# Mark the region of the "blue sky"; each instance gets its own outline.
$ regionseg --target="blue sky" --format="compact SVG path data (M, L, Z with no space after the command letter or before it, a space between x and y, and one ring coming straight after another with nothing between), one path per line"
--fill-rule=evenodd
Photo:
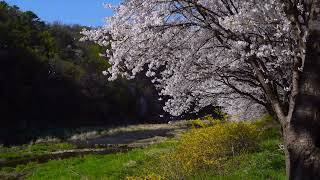
M112 11L103 7L103 3L107 3L118 4L120 0L6 0L4 1L11 5L16 5L24 11L30 10L31 11L38 15L38 17L47 22L52 22L57 21L61 22L65 24L79 24L89 26L100 26L104 25L104 17L112 15Z

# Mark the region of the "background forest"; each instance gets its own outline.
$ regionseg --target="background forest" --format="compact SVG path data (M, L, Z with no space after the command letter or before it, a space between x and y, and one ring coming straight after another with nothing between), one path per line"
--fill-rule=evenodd
M42 131L47 128L109 125L130 124L152 121L152 122L161 121L160 115L164 114L157 92L148 79L142 75L134 80L119 79L114 82L108 82L106 77L102 73L109 65L105 58L98 54L106 49L89 42L80 42L81 35L80 31L85 27L78 25L64 25L59 23L47 24L39 19L35 13L29 11L25 12L20 11L18 7L9 5L2 1L0 5L0 59L1 63L0 70L0 109L1 117L0 144L24 141L39 135L35 132ZM26 131L33 132L30 136L26 136Z

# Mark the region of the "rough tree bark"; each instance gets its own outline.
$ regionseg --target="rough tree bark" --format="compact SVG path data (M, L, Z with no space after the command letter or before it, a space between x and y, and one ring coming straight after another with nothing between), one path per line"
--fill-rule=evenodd
M320 47L320 31L312 31L307 42L307 51L304 71L301 75L301 78L299 82L299 90L300 92L297 96L295 109L291 118L284 129L284 138L287 149L287 172L290 180L298 180L302 179L305 180L320 179Z
M284 139L286 150L286 159L287 175L289 180L320 180L320 24L319 19L320 3L315 1L314 2L308 26L308 30L309 34L305 43L306 54L305 58L303 72L299 74L297 93L294 98L294 104L291 115L289 114L283 122Z

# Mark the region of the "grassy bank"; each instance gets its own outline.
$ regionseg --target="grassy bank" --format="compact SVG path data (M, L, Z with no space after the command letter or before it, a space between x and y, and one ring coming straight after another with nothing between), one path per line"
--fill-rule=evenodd
M60 150L65 150L74 149L75 145L68 143L40 143L38 144L28 144L20 146L6 147L0 147L0 159L3 160L15 160L32 157L41 155Z
M54 160L44 164L31 163L26 165L21 165L15 168L3 168L0 172L0 179L22 177L28 179L91 179L124 179L128 176L140 171L140 168L153 158L161 154L171 151L175 147L176 141L167 141L167 142L152 146L145 149L136 149L126 153L122 153L106 155L89 155L82 157L77 157L61 160Z
M185 153L179 153L179 149L183 146L183 139L172 139L165 142L142 149L136 149L126 153L122 153L106 155L89 155L81 157L77 157L61 160L54 160L44 164L31 164L19 166L15 168L5 168L0 171L0 175L1 179L7 178L20 177L27 179L53 179L57 180L68 179L136 179L182 179L227 179L225 180L244 179L260 180L267 179L285 179L285 173L284 154L281 148L281 139L279 133L279 127L267 117L254 123L254 126L259 134L258 146L251 150L244 149L232 155L226 154L215 164L213 163L204 165L198 162L197 166L187 166L192 167L189 173L185 173L184 169L180 168L184 166L174 166L173 162L184 162L181 156ZM168 158L174 154L181 154L176 161L168 162ZM189 149L184 150L189 152Z
M183 164L176 163L182 159L193 147L190 138L189 138L187 143L188 147L183 149L184 152L179 151L181 139L175 148L175 150L161 157L148 160L137 167L135 172L129 179L187 179L230 180L244 180L242 179L251 180L262 180L269 179L280 180L285 179L285 166L284 153L281 147L282 142L281 140L279 127L270 117L266 116L263 118L258 120L252 124L257 130L259 134L258 146L257 150L240 152L239 154L227 156L227 154L214 159L221 159L216 163L212 163L208 165L204 165L206 161L199 161L202 163L197 167L193 166L184 168L186 163L193 163L191 160L186 162L182 160ZM174 151L178 152L178 158L175 159L174 165L170 162L163 162L163 157L172 156ZM200 153L193 152L192 159L200 159L199 156L202 158ZM205 142L199 146L202 148L207 149L211 147L205 147ZM191 133L196 139L200 140L196 135ZM210 139L210 137L205 137L205 139ZM186 156L190 159L190 156Z

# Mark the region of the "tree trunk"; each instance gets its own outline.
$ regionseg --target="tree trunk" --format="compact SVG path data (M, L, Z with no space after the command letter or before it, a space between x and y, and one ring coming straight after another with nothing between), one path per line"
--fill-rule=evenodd
M284 138L286 149L286 156L287 174L289 180L320 180L320 27L319 22L315 22L314 26L310 23L309 36L306 42L306 57L303 71L299 80L299 93L296 98L296 104L292 115L292 119L287 121L288 123L284 129Z
M298 130L291 128L293 127L288 127L285 131L285 135L284 137L286 150L285 148L287 175L289 180L320 180L320 152L318 147L316 146L315 137L310 136L310 134L304 130Z

